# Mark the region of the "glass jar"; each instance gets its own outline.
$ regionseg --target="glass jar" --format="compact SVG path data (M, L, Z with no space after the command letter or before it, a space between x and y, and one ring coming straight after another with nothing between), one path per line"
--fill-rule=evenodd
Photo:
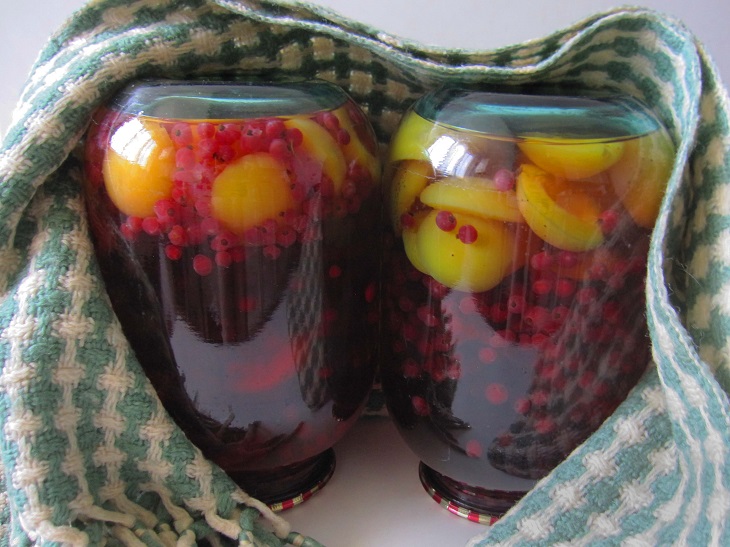
M378 289L380 196L380 170L375 137L363 113L340 88L322 81L232 82L144 81L125 89L94 117L86 143L86 199L95 248L111 301L134 351L168 412L197 447L252 495L278 508L288 508L322 486L335 469L332 447L358 417L372 384L378 348Z
M669 134L646 108L631 99L493 93L467 88L445 87L423 97L405 115L391 143L386 174L389 235L385 264L384 305L386 309L383 384L387 405L404 439L421 459L420 478L429 493L455 513L486 523L499 516L600 426L633 388L651 358L643 298L649 240L675 156Z

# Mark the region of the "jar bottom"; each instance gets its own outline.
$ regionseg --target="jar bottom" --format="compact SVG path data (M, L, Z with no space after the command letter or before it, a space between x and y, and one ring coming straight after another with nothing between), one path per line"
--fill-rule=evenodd
M450 478L438 472L421 462L419 466L419 477L423 486L428 494L437 502L453 514L477 523L489 525L493 524L506 512L525 495L526 492L489 490L468 485Z
M334 450L331 448L319 454L303 461L269 470L264 470L228 472L229 476L247 493L265 503L274 511L283 511L296 506L306 501L317 492L322 489L333 475L336 463Z

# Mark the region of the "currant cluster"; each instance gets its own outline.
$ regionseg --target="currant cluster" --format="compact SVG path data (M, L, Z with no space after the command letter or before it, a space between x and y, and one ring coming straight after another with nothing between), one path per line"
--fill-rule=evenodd
M535 239L516 246L514 262L524 264L492 289L478 293L454 290L415 268L394 242L391 250L392 268L386 284L386 297L389 359L383 373L394 418L411 430L420 417L440 429L440 437L466 458L488 457L492 465L520 478L542 477L610 415L642 374L649 357L643 315L645 270L648 235L625 223L606 228L607 245L587 254L563 250ZM511 425L499 432L488 426L494 413L511 416ZM471 410L456 417L452 410L457 400L459 408Z
M110 113L90 136L91 147L87 147L87 178L100 190L105 190L120 213L119 230L131 242L142 234L160 238L165 242L164 253L172 261L181 260L185 247L198 249L192 260L194 271L201 276L209 275L216 267L225 268L245 260L246 248L259 247L267 258L276 259L283 250L295 244L317 241L322 237L321 221L356 214L376 183L371 170L361 161L343 152L348 145L362 138L354 129L347 109L342 108L338 115L328 110L305 119L321 128L331 140L321 144L310 142L319 135L307 135L294 123L278 118L218 122L202 121L148 121L138 133L157 156L157 164L147 163L144 175L149 179L154 174L170 181L148 184L133 196L128 189L122 199L114 200L121 191L113 187L117 178L126 184L133 182L132 172L141 161L134 157L120 167L105 157L105 151L114 145L113 127L118 135L127 125L140 124L138 119L120 120L118 113ZM335 147L331 154L345 166L340 180L333 181L327 169L328 157L318 157L318 149L331 144ZM155 192L164 196L146 209L140 203ZM216 202L232 201L234 205L216 207ZM223 178L238 179L224 187ZM341 126L340 119L348 119L347 128ZM261 209L270 214L262 219ZM367 140L367 145L371 150L375 145ZM244 157L252 160L243 166ZM247 205L242 196L250 198Z

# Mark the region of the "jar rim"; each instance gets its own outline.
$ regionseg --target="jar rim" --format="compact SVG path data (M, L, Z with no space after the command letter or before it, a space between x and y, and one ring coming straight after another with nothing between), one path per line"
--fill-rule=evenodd
M219 80L208 79L198 80L140 80L129 85L112 99L110 106L121 113L152 118L174 120L221 120L292 116L315 113L338 108L348 100L347 94L339 87L323 80L253 77L243 79Z
M498 138L516 139L547 138L605 140L618 140L632 138L659 130L662 126L648 108L632 97L615 94L610 95L586 92L574 95L550 94L539 88L534 92L505 92L487 91L468 87L444 86L425 95L413 105L412 110L423 118L458 131L476 132Z

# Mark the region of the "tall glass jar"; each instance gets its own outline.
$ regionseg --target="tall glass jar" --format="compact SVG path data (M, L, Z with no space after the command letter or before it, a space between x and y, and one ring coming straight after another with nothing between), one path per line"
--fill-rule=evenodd
M96 251L111 301L135 353L169 413L204 454L231 475L247 492L278 508L290 507L321 487L332 474L335 459L331 447L357 418L372 384L378 349L378 290L380 195L380 169L375 138L363 113L340 88L322 81L263 82L207 82L149 81L131 85L95 115L86 144L86 197Z
M674 150L667 132L645 107L625 97L600 98L491 93L467 88L446 87L424 96L405 115L391 145L386 175L390 238L385 267L386 340L382 379L388 407L406 441L421 459L420 477L428 493L459 515L486 522L500 515L580 444L616 409L645 370L650 354L644 307L644 279L650 235L673 163Z

